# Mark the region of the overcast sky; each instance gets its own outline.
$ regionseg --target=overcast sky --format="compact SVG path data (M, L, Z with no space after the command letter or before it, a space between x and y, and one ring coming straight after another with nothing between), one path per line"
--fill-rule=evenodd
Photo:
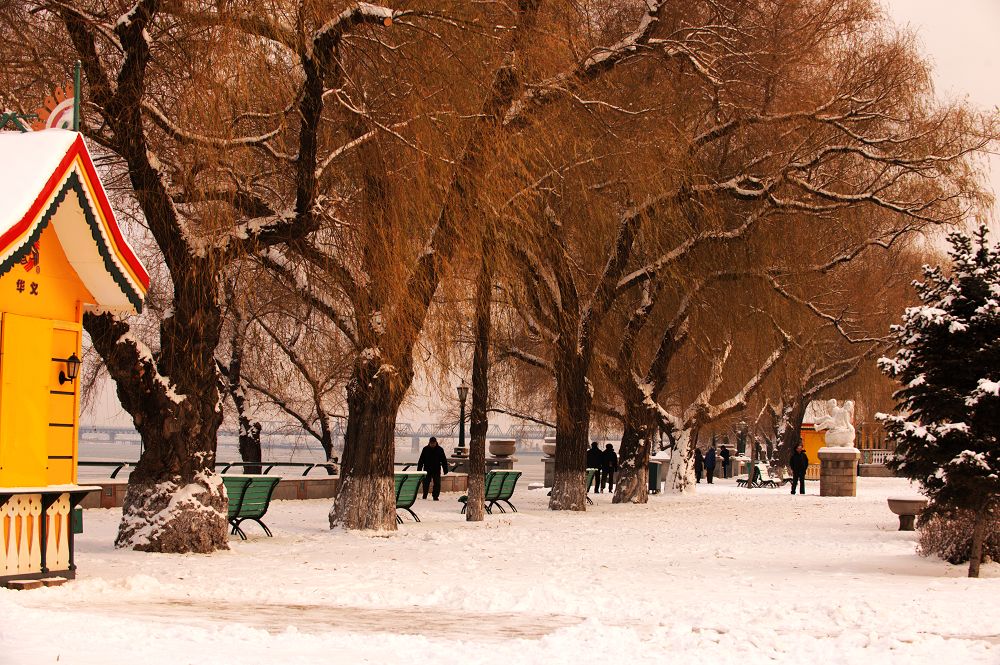
M970 102L985 109L992 109L1000 105L1000 52L997 47L1000 36L1000 0L881 0L892 19L902 26L907 26L917 34L922 49L933 65L937 92L942 98L953 99L967 98ZM990 161L990 179L995 193L1000 192L1000 159L993 157Z

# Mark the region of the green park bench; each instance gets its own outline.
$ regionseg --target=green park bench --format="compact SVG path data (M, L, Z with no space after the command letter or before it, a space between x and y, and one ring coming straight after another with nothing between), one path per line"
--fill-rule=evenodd
M417 497L422 480L426 476L426 472L422 471L412 472L408 471L394 473L395 489L395 506L397 510L402 509L407 511L413 517L416 522L420 522L419 517L413 512L411 508ZM397 523L402 524L403 520L397 513L396 517Z
M519 478L523 472L516 470L508 470L494 469L486 473L484 481L485 485L485 508L487 513L492 514L492 507L497 507L502 512L506 512L500 502L506 503L514 513L518 511L510 501ZM458 500L463 503L462 513L466 513L468 495L462 495Z
M255 521L261 526L268 537L272 536L271 530L260 519L266 514L274 490L281 478L268 476L223 476L223 481L225 485L228 497L228 520L232 528L232 534L240 536L244 540L248 539L240 526L243 521L248 520Z
M599 470L595 468L586 468L586 499L589 505L593 505L593 502L589 496L589 493L594 484L594 479Z
M747 486L748 482L750 488L761 488L765 487L772 488L776 488L788 481L784 477L780 476L776 478L771 475L766 464L758 462L754 466L750 468L747 476L739 476L736 481L738 486Z

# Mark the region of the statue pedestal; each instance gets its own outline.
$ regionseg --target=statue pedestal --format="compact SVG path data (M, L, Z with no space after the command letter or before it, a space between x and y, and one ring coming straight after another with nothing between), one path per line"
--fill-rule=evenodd
M857 488L857 468L860 457L860 452L857 448L849 447L824 447L819 450L819 455L821 467L820 474L820 496L856 496Z

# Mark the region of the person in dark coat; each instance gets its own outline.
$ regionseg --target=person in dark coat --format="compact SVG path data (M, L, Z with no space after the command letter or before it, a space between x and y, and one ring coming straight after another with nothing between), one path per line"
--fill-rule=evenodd
M730 457L731 455L729 450L724 443L719 450L719 456L722 462L723 478L730 478Z
M793 496L796 492L796 486L798 483L800 494L805 495L805 477L810 462L808 457L801 442L799 442L790 458L789 463L793 475L791 487L791 493Z
M594 476L593 482L595 493L600 492L601 470L603 466L603 455L598 443L595 441L591 443L591 447L587 452L586 464L588 468L598 469L598 471ZM589 487L586 489L589 491Z
M704 459L704 465L707 482L709 484L713 484L713 480L716 463L716 449L714 443L706 453Z
M433 483L432 497L435 502L439 499L442 472L446 475L449 470L446 455L443 448L439 446L435 437L431 437L427 445L422 449L417 466L417 471L426 471L427 475L423 478L423 499L427 499L428 493L431 483Z
M702 477L704 465L704 457L699 447L695 449L694 468L697 483L700 483Z
M602 454L602 462L601 471L602 477L601 486L602 492L606 483L609 492L614 490L614 476L618 469L618 459L612 444L607 444L605 449Z

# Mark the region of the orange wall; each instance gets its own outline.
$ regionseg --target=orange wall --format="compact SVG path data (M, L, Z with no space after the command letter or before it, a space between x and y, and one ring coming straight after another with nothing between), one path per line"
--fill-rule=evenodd
M59 373L66 369L65 359L72 354L81 355L82 316L83 304L94 300L66 258L54 230L48 226L39 237L37 266L16 264L0 280L0 449L0 487L40 486L75 483L78 451L78 382L59 383Z
M39 240L39 264L28 271L24 265L15 265L0 278L0 311L47 319L82 322L82 303L93 303L94 299L69 263L52 227L48 226L43 231ZM37 285L33 293L32 285Z

